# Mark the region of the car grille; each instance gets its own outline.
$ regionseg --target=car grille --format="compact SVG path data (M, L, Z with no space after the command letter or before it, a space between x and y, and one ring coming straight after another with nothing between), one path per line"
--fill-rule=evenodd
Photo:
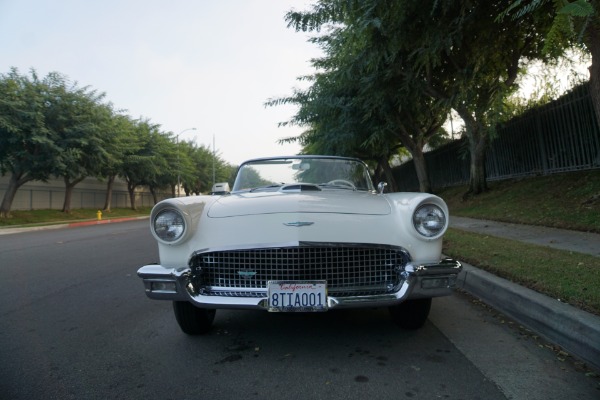
M209 252L195 254L191 261L194 286L206 295L266 297L267 282L271 280L326 280L329 294L340 297L389 293L394 290L402 281L401 273L410 257L404 250L392 247L356 246L338 246L306 246Z

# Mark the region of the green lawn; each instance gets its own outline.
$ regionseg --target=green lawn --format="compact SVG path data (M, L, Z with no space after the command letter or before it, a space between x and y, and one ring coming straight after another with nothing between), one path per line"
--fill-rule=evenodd
M66 223L84 220L93 220L97 219L97 209L76 209L69 213L65 213L58 210L42 210L20 211L22 210L11 211L11 217L4 219L0 219L0 228L5 227L24 226L35 226L62 223ZM132 210L128 208L120 208L111 210L111 212L102 212L102 219L107 219L127 217L133 217L149 215L151 207L141 207L137 210Z
M600 233L600 170L565 173L546 176L509 180L489 183L490 190L483 194L464 200L463 196L467 189L463 186L446 189L438 193L448 204L451 215L487 219L508 222L537 225Z
M600 315L600 257L576 253L523 243L517 241L472 233L450 228L444 239L444 254L463 261L494 274L575 306L592 313Z

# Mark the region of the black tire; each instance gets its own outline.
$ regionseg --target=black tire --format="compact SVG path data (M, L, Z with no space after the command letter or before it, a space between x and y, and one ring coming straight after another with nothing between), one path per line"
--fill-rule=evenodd
M207 333L211 328L215 317L216 311L215 309L208 309L195 307L195 306L188 302L182 301L174 301L173 304L174 313L177 321L182 331L187 334L192 335L199 335Z
M428 317L431 308L432 298L424 298L418 299L408 300L400 304L394 306L390 306L389 310L391 317L395 324L404 329L411 330L415 330L421 328L425 323Z

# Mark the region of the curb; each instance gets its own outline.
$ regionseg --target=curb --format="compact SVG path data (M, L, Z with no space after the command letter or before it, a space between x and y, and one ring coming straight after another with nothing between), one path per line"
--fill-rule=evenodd
M594 368L600 371L600 317L591 314L527 288L521 286L462 262L463 268L458 278L457 286L477 297L492 307L510 317L519 323L553 343L559 345L569 353L584 361Z
M67 224L68 227L75 227L106 224L114 223L123 222L142 219L148 218L148 215L143 217L127 217L110 219L98 220L83 221L75 222Z
M140 217L128 217L108 219L98 221L98 220L81 221L68 223L61 223L38 226L20 226L0 228L0 235L12 234L24 232L65 228L77 227L95 225L99 225L145 219L149 218L149 216L142 216Z
M19 233L33 231L47 230L64 228L68 227L68 224L62 224L46 225L30 227L26 227L20 226L12 227L0 228L0 235L6 235Z

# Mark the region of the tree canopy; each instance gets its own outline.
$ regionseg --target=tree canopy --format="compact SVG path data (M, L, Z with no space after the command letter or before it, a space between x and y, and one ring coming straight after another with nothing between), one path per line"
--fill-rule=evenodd
M126 180L130 194L131 206L135 209L135 189L141 186L148 187L153 194L158 190L171 190L175 196L175 188L180 183L185 187L193 187L196 193L211 191L212 180L207 179L206 161L204 165L197 164L198 154L209 158L212 164L217 165L215 178L225 182L231 180L231 168L215 154L191 143L180 143L171 132L163 132L159 126L146 119L133 119L114 109L111 103L105 101L105 94L69 81L66 76L53 72L41 79L33 69L27 74L21 74L14 68L5 74L0 74L0 173L11 177L0 207L0 217L8 217L17 190L26 183L32 181L46 181L52 178L62 178L65 183L65 197L63 211L69 212L72 189L85 178L92 177L107 181L107 198L104 209L110 210L110 196L115 178L119 176Z
M301 108L291 122L306 126L308 130L298 139L310 144L320 141L330 143L341 142L356 149L364 149L373 144L370 153L387 154L386 150L399 145L408 149L415 160L421 189L429 187L424 161L420 159L423 148L435 137L442 134L441 125L452 108L463 120L468 140L471 166L470 192L476 194L486 190L485 167L485 151L494 136L494 127L502 112L504 100L517 89L517 78L525 61L547 57L544 47L553 22L541 12L550 13L553 4L539 4L540 13L524 15L519 19L497 17L512 4L507 0L482 1L390 0L319 0L307 11L291 11L286 18L290 26L297 30L314 32L316 36L311 39L324 50L324 57L312 62L317 71L312 78L312 86L287 98L269 102L272 106L282 102L295 102ZM345 132L339 137L334 130Z
M550 21L551 25L544 37L543 54L552 60L563 55L574 46L580 46L591 55L591 64L589 68L590 92L597 120L600 125L600 2L595 0L556 1L544 0L515 0L498 15L497 19L501 20L510 19L517 21L523 21L533 16L538 20Z

